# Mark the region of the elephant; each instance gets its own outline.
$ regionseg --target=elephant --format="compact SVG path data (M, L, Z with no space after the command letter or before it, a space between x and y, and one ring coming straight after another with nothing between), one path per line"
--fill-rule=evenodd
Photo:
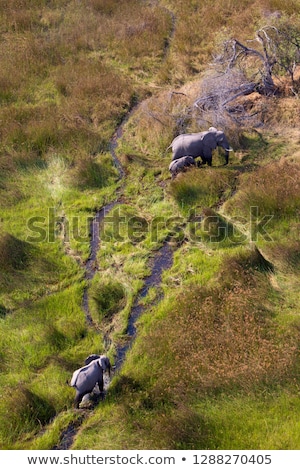
M200 133L183 134L176 137L172 142L168 149L172 148L173 155L172 156L172 160L176 160L186 155L189 155L195 158L197 157L201 157L203 164L207 163L210 167L212 164L212 151L218 147L216 146L222 147L225 151L225 165L228 165L229 155L229 151L231 151L229 144L224 132L220 131L213 127L210 127L208 131L198 132Z
M172 179L175 178L176 174L180 171L182 171L185 167L189 167L190 166L195 165L195 161L193 157L191 156L184 156L182 157L172 161L170 165L169 164L169 169L171 173L172 177Z
M75 408L79 408L80 403L85 395L92 392L96 384L98 383L99 389L101 394L103 394L104 385L103 376L103 372L107 371L110 375L110 362L107 356L101 355L96 358L91 360L88 364L81 368L74 371L70 384L70 385L76 389L76 393L74 401ZM86 361L91 357L89 356Z

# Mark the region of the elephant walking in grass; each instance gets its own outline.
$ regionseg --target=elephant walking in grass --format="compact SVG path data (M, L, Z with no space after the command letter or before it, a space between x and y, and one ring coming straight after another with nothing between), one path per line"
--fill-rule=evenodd
M178 172L183 171L187 167L195 165L195 161L193 157L191 156L185 156L178 159L172 161L170 165L169 164L169 169L171 173L172 177L172 179L174 179Z
M111 367L110 362L108 357L103 355L100 356L96 355L92 355L85 360L86 364L83 368L78 369L74 372L71 380L70 385L75 388L76 392L74 403L75 407L79 408L80 403L85 395L92 392L96 384L99 386L100 394L103 394L104 385L103 376L104 372L108 372L109 376Z
M221 146L225 151L225 164L228 165L229 155L229 151L231 151L229 144L224 132L220 131L213 127L211 127L208 131L200 132L199 133L183 134L176 137L168 148L172 148L173 155L172 156L172 161L177 160L187 155L191 156L194 158L201 157L203 164L207 163L210 167L212 164L212 151Z

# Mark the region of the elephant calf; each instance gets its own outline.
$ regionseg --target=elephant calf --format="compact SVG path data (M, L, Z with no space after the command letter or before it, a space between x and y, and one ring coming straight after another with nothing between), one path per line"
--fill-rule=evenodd
M169 166L169 169L173 178L175 177L178 172L183 170L186 167L188 167L196 164L195 163L193 156L184 156L178 159L174 160L173 160Z
M107 371L110 374L111 365L108 357L103 355L99 356L95 355L91 355L85 360L86 364L83 368L78 369L74 372L71 380L70 385L75 388L76 392L74 403L75 407L78 408L81 401L84 396L85 395L92 392L96 384L98 383L100 393L103 393L104 384L103 379L103 373Z

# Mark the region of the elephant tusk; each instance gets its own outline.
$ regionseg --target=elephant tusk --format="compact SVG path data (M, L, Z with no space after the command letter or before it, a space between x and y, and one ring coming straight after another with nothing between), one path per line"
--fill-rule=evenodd
M231 148L227 149L226 147L225 150L229 152L232 151L234 150Z

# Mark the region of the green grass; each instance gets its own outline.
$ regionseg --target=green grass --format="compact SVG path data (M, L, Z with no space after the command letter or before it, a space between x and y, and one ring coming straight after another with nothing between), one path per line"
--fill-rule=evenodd
M213 441L205 443L208 450L213 443L215 449L223 449L292 450L299 447L299 409L296 390L282 390L278 392L274 391L267 396L258 393L254 396L237 395L236 397L222 397L214 401L204 400L200 406L196 404L196 413L207 423L210 437L213 433Z
M256 132L233 125L227 131L234 147L228 168L221 168L222 159L215 151L212 168L194 168L171 180L168 168L170 156L166 149L177 133L200 130L198 119L191 110L201 87L201 76L223 39L234 36L243 41L253 37L253 29L267 22L266 12L280 11L292 16L300 10L295 1L266 0L255 3L219 1L210 4L169 0L147 5L139 1L83 0L30 1L4 2L0 7L0 30L5 40L0 60L1 143L0 148L0 394L0 446L4 449L50 449L59 443L61 433L72 423L79 426L73 449L200 449L287 449L299 447L299 413L297 399L299 383L299 244L298 240L299 172L298 104L295 96L263 99L265 127ZM138 322L138 335L119 374L114 377L106 400L80 423L71 409L75 391L65 383L82 363L88 354L104 352L107 338L111 341L110 357L125 331L131 308L146 276L150 274L151 258L166 239L174 248L174 265L163 274L161 288L152 288L144 300L147 309ZM96 275L90 284L84 280L84 267L90 252L90 223L96 211L119 196L119 200L102 224ZM119 131L116 152L126 171L121 182L110 153L112 135L125 116L129 118ZM89 306L97 329L89 328L82 307L83 290L88 286ZM157 293L164 293L164 298L156 304Z
M220 199L229 197L234 187L235 179L236 175L234 171L230 170L205 168L195 168L181 175L172 182L170 186L170 190L171 194L177 202L184 214L187 215L192 208L200 208L200 210L214 205L220 201Z

